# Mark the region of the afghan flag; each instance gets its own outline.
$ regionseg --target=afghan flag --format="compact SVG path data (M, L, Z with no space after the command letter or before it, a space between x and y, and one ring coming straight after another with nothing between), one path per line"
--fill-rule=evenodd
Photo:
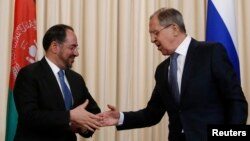
M240 79L240 68L237 50L237 40L236 21L235 4L235 0L208 0L207 18L206 37L206 41L217 41L223 44L226 49L230 59L236 72L239 79Z
M37 35L36 12L36 5L35 0L15 0L14 23L13 34L11 54L11 63L10 76L9 87L8 100L7 119L6 132L6 136L5 140L8 141L13 141L16 130L17 124L17 120L18 116L15 105L13 95L13 90L16 78L18 73L21 68L31 63L35 62L36 58L37 46Z

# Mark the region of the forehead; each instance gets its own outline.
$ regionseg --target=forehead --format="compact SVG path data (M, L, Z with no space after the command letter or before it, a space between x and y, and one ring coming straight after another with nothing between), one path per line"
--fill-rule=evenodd
M157 29L161 27L162 27L159 23L158 17L157 16L153 16L150 20L149 25L149 31L152 32Z
M66 39L66 41L69 42L77 42L77 38L75 34L72 30L66 30L66 36L67 34Z

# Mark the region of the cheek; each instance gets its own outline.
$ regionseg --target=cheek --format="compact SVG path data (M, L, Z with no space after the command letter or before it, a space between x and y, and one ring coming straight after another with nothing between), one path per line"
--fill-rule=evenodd
M161 45L164 49L167 49L167 47L169 44L168 40L161 38L163 39L159 39L159 41Z
M161 38L160 41L162 45L165 49L168 49L172 48L172 47L174 43L174 39L171 37L164 37L166 38Z
M64 51L64 56L67 57L71 57L73 54L73 52L69 51L65 52Z

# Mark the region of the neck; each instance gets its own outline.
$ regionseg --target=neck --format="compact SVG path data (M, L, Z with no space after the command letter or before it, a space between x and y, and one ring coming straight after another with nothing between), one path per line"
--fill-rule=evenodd
M57 54L53 54L47 53L45 55L47 58L48 59L53 63L59 68L61 69L65 69L66 68L62 65L60 65L60 59L59 61L55 55Z

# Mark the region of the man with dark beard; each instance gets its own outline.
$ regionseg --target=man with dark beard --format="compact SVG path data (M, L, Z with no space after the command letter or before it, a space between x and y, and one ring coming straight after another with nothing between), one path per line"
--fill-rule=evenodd
M21 69L18 74L14 89L14 98L18 114L18 124L15 137L15 141L69 141L76 141L76 137L75 133L79 133L84 137L91 137L94 131L100 127L99 118L96 114L101 112L97 104L90 94L81 75L70 69L71 68L75 58L79 55L77 48L78 47L77 38L72 27L63 24L59 24L50 28L45 34L43 40L43 45L45 52L45 56L39 61Z

